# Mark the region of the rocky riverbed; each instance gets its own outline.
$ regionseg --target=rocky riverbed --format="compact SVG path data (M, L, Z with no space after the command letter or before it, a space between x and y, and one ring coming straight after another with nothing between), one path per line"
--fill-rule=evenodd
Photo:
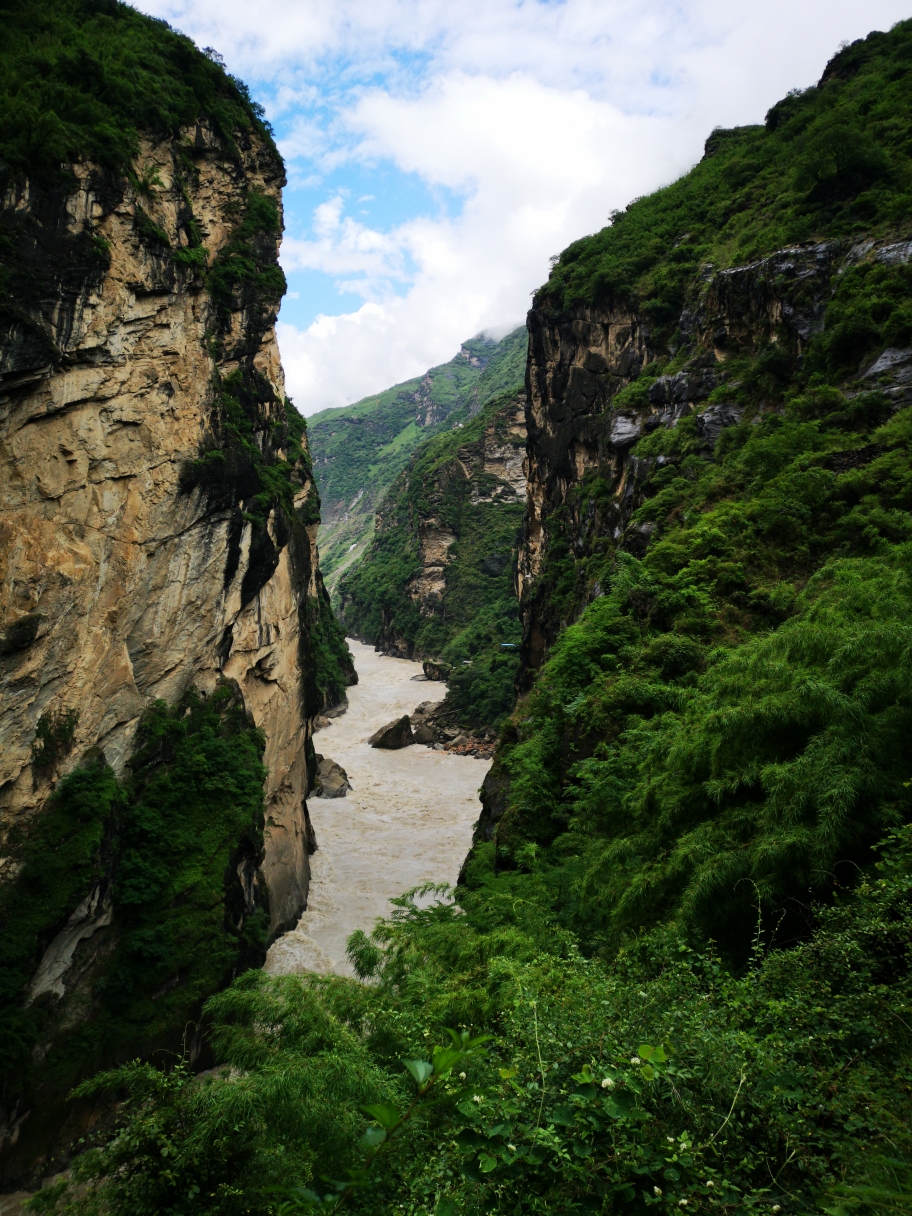
M377 654L372 648L349 639L360 681L349 693L349 710L314 735L316 750L343 767L353 788L344 798L313 797L307 801L319 849L311 856L311 882L308 905L296 928L278 940L269 952L265 970L276 975L308 970L352 975L345 953L345 941L356 928L370 931L376 919L390 912L389 900L424 882L454 883L471 843L472 830L480 812L478 790L491 763L486 759L415 745L392 751L371 748L366 741L379 727L413 711L420 702L442 699L446 690L442 683L423 680L421 664Z

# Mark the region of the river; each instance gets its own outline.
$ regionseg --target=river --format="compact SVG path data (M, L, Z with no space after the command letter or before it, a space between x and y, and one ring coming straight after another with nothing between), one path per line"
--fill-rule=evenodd
M308 971L353 975L344 950L347 938L358 927L369 932L377 919L391 912L389 900L424 882L455 883L480 811L478 791L491 762L414 745L393 752L370 748L366 741L376 729L412 710L422 701L443 699L444 684L420 680L421 664L377 654L372 648L348 639L360 682L349 690L349 711L314 736L316 751L342 765L354 789L341 799L310 798L308 804L318 846L311 858L311 883L307 907L295 929L281 937L270 949L265 968L272 975Z

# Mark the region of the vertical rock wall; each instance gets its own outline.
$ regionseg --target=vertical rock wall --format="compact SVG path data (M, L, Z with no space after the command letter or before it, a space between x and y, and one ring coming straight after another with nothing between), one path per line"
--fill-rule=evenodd
M276 153L253 135L242 148L225 149L208 128L197 126L177 141L144 144L138 163L143 177L130 186L92 165L76 165L72 186L50 194L8 182L2 208L16 238L19 314L7 320L0 357L0 811L4 832L38 812L53 783L90 748L100 748L117 773L124 770L140 716L151 699L177 700L191 684L207 692L224 676L236 681L266 741L266 877L273 935L294 922L306 902L308 879L305 745L313 712L306 695L307 626L324 600L316 553L317 500L305 451L291 471L294 505L266 504L252 464L280 467L289 443L274 320L283 284L276 262L284 172ZM76 724L58 766L38 769L31 760L39 722ZM245 417L225 418L218 391L233 375ZM257 225L250 217L256 206L279 221ZM237 267L240 254L253 259L254 271Z

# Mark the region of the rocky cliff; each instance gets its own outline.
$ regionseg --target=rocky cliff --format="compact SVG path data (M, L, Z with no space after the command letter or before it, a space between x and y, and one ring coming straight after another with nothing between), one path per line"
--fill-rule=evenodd
M747 361L764 356L767 368L766 400L772 406L783 384L800 369L810 342L823 333L826 309L844 272L905 265L912 257L912 243L891 235L789 246L757 261L716 272L709 264L696 279L668 343L668 334L659 334L645 313L627 301L560 309L543 289L529 314L528 401L528 504L517 579L524 625L524 690L559 634L604 587L604 559L620 549L641 557L658 525L636 513L655 492L669 457L642 455L637 441L689 419L696 449L709 454L725 429L739 424L746 413ZM875 386L899 407L912 401L912 374L908 350L892 349L863 366L856 391Z
M498 341L481 334L463 344L454 358L414 379L346 407L326 410L308 420L314 467L324 497L320 541L323 568L333 594L344 571L362 558L373 535L374 517L387 492L419 446L457 421L466 422L492 397L521 384L525 357L525 330L517 330Z
M520 390L494 398L476 417L421 445L377 510L375 537L363 560L339 584L340 614L348 631L386 652L408 658L434 659L450 675L451 691L465 684L459 708L475 727L488 726L508 708L518 637L513 582L514 550L525 501L525 396Z
M867 864L887 824L910 818L895 747L880 734L878 793L865 780L869 744L837 745L906 710L889 639L903 633L906 595L885 590L906 566L909 529L907 418L912 400L912 260L908 150L897 133L910 127L906 92L912 23L840 50L815 87L782 99L759 126L712 132L702 162L678 182L613 214L610 225L564 250L528 314L528 502L517 572L523 632L518 702L485 783L477 847L464 872L471 883L477 865L553 883L554 906L599 949L612 952L629 934L663 923L742 952L757 917L744 892L755 891L772 937L806 933L800 900L830 900L845 868ZM866 699L876 684L886 699Z
M319 510L303 422L287 401L273 324L285 281L277 264L284 168L269 138L254 127L228 140L204 120L167 139L143 138L129 176L83 160L53 187L7 172L0 221L10 254L0 364L0 798L6 893L21 907L37 866L34 843L66 775L88 764L134 784L137 743L148 744L148 707L165 702L192 716L191 696L214 704L225 692L242 729L254 733L266 772L260 810L217 837L205 859L225 888L214 895L236 930L258 910L264 926L259 945L237 956L253 963L267 942L295 922L306 903L312 838L305 799L312 718L338 699L354 675L320 578L316 545ZM126 846L114 812L103 829L107 842L74 902L25 927L28 1003L44 1008L43 1054L93 1007L106 964L86 963L114 950L124 931L116 874ZM6 1136L29 1138L29 1100L15 1084L7 1089ZM142 1033L117 1045L122 1051L155 1045ZM176 973L151 977L165 991L188 978Z

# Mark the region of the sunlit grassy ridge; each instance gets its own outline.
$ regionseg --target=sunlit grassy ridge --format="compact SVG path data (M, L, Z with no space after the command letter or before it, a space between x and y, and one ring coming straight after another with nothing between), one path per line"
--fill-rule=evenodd
M554 308L613 296L635 294L645 317L660 329L675 325L694 276L707 262L718 268L741 264L793 243L865 233L872 235L907 223L912 209L912 99L908 85L912 57L912 22L904 21L887 34L878 32L841 50L829 64L819 85L791 94L771 108L764 124L714 132L707 143L707 156L692 172L668 187L632 203L598 234L574 242L562 253L539 296Z
M128 168L137 151L139 131L164 138L176 135L181 127L207 118L231 148L238 133L255 128L269 140L261 107L252 100L245 84L228 75L219 62L200 54L191 39L115 0L4 0L0 6L0 161L13 170L47 182L60 175L61 165L85 158L120 172Z

